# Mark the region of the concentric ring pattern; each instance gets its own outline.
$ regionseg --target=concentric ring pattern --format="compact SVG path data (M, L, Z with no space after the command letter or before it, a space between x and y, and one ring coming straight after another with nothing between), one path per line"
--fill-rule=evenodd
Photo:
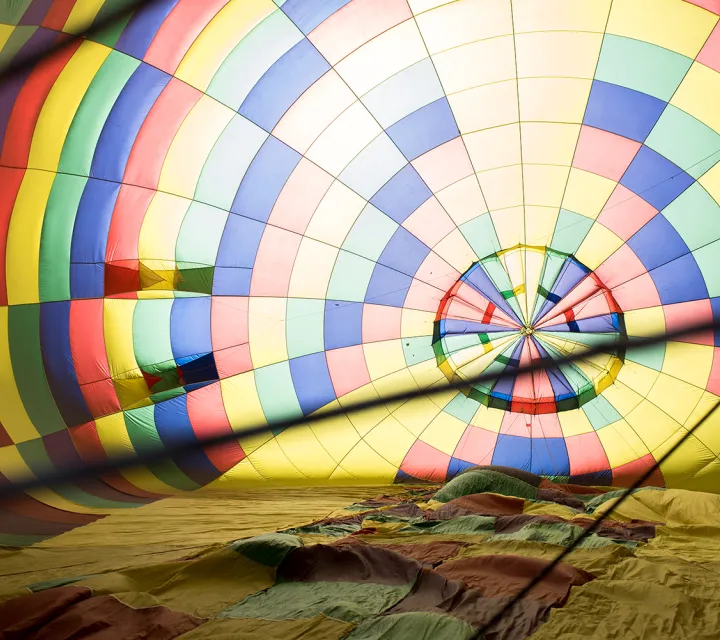
M155 0L91 40L69 37L120 5L100 0L13 0L0 8L0 62L22 59L65 38L66 48L0 86L0 304L0 470L9 480L73 465L104 452L149 451L176 441L302 415L403 389L433 386L467 371L554 358L611 336L642 336L719 316L720 302L720 5L714 0ZM356 482L447 478L468 465L494 463L581 482L622 484L635 477L694 424L720 393L719 337L711 332L645 350L616 352L470 393L452 392L260 438L43 496L48 505L118 506L215 482ZM708 490L720 486L718 421L704 426L658 474L654 482ZM455 309L468 302L473 309L467 318Z

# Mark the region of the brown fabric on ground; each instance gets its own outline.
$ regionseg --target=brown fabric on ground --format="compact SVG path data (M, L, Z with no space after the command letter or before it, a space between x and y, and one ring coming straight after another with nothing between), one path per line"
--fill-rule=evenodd
M575 509L585 511L585 504L579 499L566 492L552 488L538 489L537 500L542 501L552 502Z
M369 582L388 585L404 585L414 581L421 567L420 563L383 547L369 545L352 538L352 543L332 545L317 544L309 547L298 548L282 563L277 572L278 580L300 582Z
M511 555L495 555L470 557L448 562L437 568L437 572L449 580L461 581L470 588L476 588L486 597L513 597L531 580L551 563L547 560L528 556L522 557ZM533 589L525 598L541 601L552 605L561 606L566 602L571 586L580 586L594 579L591 574L565 563L561 563Z
M482 494L472 494L453 499L433 512L432 519L449 520L462 515L478 515L495 516L521 514L526 502L522 499L496 494L480 493Z
M435 565L445 561L454 556L469 543L446 541L435 542L416 544L395 544L383 545L383 548L388 549L405 556L424 563Z
M389 611L390 614L420 611L451 614L478 628L485 626L499 609L503 607L509 598L486 598L476 589L468 589L460 582L447 579L434 570L423 569L410 594ZM484 640L518 640L527 637L536 630L549 609L550 605L541 601L522 600L485 634Z
M4 640L74 640L91 637L95 640L126 640L133 638L148 640L171 640L199 626L204 620L161 607L134 609L112 596L92 597L91 589L69 586L56 588L22 597L0 606L0 637Z
M502 516L498 517L495 523L495 532L499 534L505 534L514 533L518 531L528 524L556 524L569 522L558 516L544 515L518 514L520 515Z
M642 521L620 522L609 521L607 520L602 522L595 532L598 536L621 540L645 542L655 537L656 533L656 523ZM581 518L576 518L572 520L572 524L577 524L586 528L592 525L595 521L591 519Z

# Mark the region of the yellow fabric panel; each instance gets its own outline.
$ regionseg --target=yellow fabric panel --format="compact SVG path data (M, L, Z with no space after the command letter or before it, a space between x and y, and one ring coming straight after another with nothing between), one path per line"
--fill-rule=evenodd
M28 163L28 167L57 172L62 149L69 129L76 112L91 82L110 53L111 49L103 45L88 41L84 41L62 71L53 85L39 115L33 136Z
M405 456L416 440L416 436L407 429L398 419L391 415L384 420L376 427L367 434L364 439L369 446L392 465L399 467Z
M595 223L591 228L580 247L576 253L577 259L591 269L595 269L619 248L623 244L623 240L611 231L601 224Z
M345 457L355 444L360 440L360 436L347 416L341 415L336 417L313 423L311 427L313 433L323 447L334 460L338 461ZM335 407L339 406L338 402L333 402L330 406Z
M512 0L514 28L516 33L559 30L564 31L586 31L600 33L604 32L612 0L596 0L580 3L575 0L543 0L542 4L534 0Z
M364 199L339 181L335 181L331 186L316 209L304 235L339 248L366 204Z
M248 314L249 320L249 341L253 367L258 368L287 360L286 329L287 300L283 298L272 298L250 297Z
M158 189L170 193L192 199L205 162L213 146L235 114L232 110L204 94L189 112L173 139L166 156L159 179Z
M20 482L31 479L35 477L29 466L26 463L15 445L0 447L0 472L11 482Z
M420 439L427 444L448 455L452 455L468 424L445 412L442 412L436 416L422 433Z
M92 24L101 8L105 4L105 0L77 0L74 5L62 30L68 33L78 34L88 29Z
M276 481L281 481L287 483L301 483L307 478L298 467L293 464L279 444L276 438L272 438L254 450L248 455L248 459L263 478L271 482Z
M557 516L567 520L572 518L577 513L572 509L559 504L549 503L543 503L526 500L523 509L523 514L534 515Z
M713 360L714 348L710 346L676 342L668 342L665 347L665 355L663 363L663 372L697 387L704 389L709 378Z
M705 189L716 201L720 201L720 162L719 162L701 177L700 177L698 181Z
M289 285L288 298L309 298L322 299L326 297L329 283L339 250L326 244L309 238L303 237L294 263Z
M650 450L633 428L624 420L619 420L598 430L597 434L606 453L611 468L615 468L634 461L648 454Z
M433 251L448 263L452 267L461 272L465 266L477 260L477 256L459 229L454 229L437 244L433 247Z
M383 420L389 413L388 409L383 405L360 411L352 411L347 414L353 426L362 437ZM352 407L354 404L380 398L373 384L367 384L358 389L346 394L338 399L340 405L344 407Z
M480 405L469 424L497 433L499 433L504 415L504 411L483 406L485 405Z
M277 6L270 0L230 0L213 18L203 30L185 55L176 72L176 77L205 92L214 75L222 63L244 36L252 30L261 20L277 10Z
M1 52L5 45L12 34L14 30L14 25L4 24L0 24L0 50Z
M393 482L398 470L397 466L391 464L369 445L365 442L361 441L354 447L350 451L346 457L341 461L340 466L342 470L354 477L357 484L357 478L362 478L363 484L368 483L389 483Z
M176 245L181 226L191 202L190 200L176 195L162 192L156 192L143 219L139 237L138 248L140 260L148 263L151 268L166 269L174 268L174 262L176 258ZM156 261L166 261L165 265L157 265Z
M228 420L232 428L236 433L241 434L243 429L266 423L266 418L261 405L257 391L253 370L245 373L220 380L223 403ZM272 437L271 433L256 436L239 438L242 447L246 454L268 441Z
M423 431L437 415L441 412L441 408L434 404L430 398L423 396L419 396L408 401L398 408L394 413L395 416L406 429L410 430L415 437L419 437Z
M415 310L407 308L403 308L401 322L401 336L405 338L428 336L432 331L432 325L434 321L435 314L431 312Z
M580 131L580 125L576 124L554 123L523 122L520 126L522 137L522 157L524 162L538 164L553 164L565 166L571 165Z
M616 381L611 385L602 394L616 409L623 416L637 406L644 398L626 385Z
M524 201L527 205L554 207L560 207L567 182L569 173L569 167L563 167L548 165L538 165L524 164L523 169L523 179Z
M568 437L595 431L585 413L582 409L574 409L559 413L558 416L564 437Z
M407 368L401 341L398 339L380 342L369 343L363 344L363 351L366 363L371 380L375 380Z
M680 429L681 425L647 399L642 402L632 411L624 417L627 422L642 439L651 452L660 447Z
M288 459L304 476L312 481L316 480L327 480L337 466L339 459L334 459L322 445L309 425L285 430L275 438L278 445Z
M717 20L717 16L683 0L614 0L612 6L606 32L655 44L694 59L709 36Z
M703 395L703 390L680 379L661 373L657 379L648 395L648 399L680 424L685 424Z
M8 322L8 307L0 307L0 389L2 389L2 399L0 403L0 422L14 443L18 443L41 437L39 433L27 414L14 377L9 345Z
M634 337L648 337L662 333L666 330L665 325L665 317L662 307L651 307L653 308L640 309L628 311L624 313L624 318L626 326L627 334Z
M576 123L582 123L592 83L591 79L565 78L527 78L518 80L518 88L521 120L534 121Z
M597 64L603 37L602 33L590 33L582 31L541 31L532 33L516 34L515 39L518 78L537 77L593 78Z
M571 168L567 186L562 203L563 208L589 218L596 219L608 200L616 186L615 182L602 176L573 167Z
M8 301L10 305L38 303L39 299L39 290L38 271L41 235L46 205L55 177L53 173L29 169L25 173L14 206L9 225L6 252L6 272Z
M523 173L521 164L485 171L478 174L478 178L489 210L493 213L497 210L508 209L523 205ZM500 229L496 229L500 239ZM505 246L501 239L501 246Z
M546 246L550 245L552 239L559 214L559 206L545 207L525 206L525 226L526 242L531 245L536 246Z

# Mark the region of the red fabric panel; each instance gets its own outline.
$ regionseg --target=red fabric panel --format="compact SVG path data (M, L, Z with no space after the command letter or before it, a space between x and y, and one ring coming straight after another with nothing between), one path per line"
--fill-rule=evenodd
M187 411L194 431L199 438L205 438L233 432L226 414L222 398L220 384L215 383L193 391L187 395ZM224 473L247 457L237 441L231 441L221 445L205 448L205 452L212 463L220 472Z
M656 462L654 458L651 454L647 455L635 461L618 467L612 470L613 478L613 486L620 487L629 487ZM648 486L665 487L665 482L662 473L658 467L653 473L649 479L640 486Z
M78 379L84 398L93 417L98 417L119 411L121 407L112 382L105 348L103 320L103 300L99 299L71 301L70 318L70 342L73 361Z
M138 259L138 246L141 227L147 210L154 195L154 190L124 184L121 188L115 205L108 235L108 240L106 252L106 262L111 262Z
M0 190L0 306L7 306L8 302L7 295L6 270L6 249L8 232L12 213L17 195L25 173L25 169L16 169L0 167L0 184L2 187Z
M77 0L54 0L49 10L46 14L42 22L42 26L60 31L62 30Z
M27 166L31 142L36 124L41 110L52 87L61 72L80 45L82 40L76 39L54 54L43 59L32 71L20 92L12 110L7 127L0 161L1 165L21 168Z
M172 78L150 110L139 132L128 160L123 182L151 189L157 189L160 175L168 150L183 121L202 95L200 91L175 78Z
M201 2L194 0L180 0L167 17L147 50L144 61L170 74L174 74L182 59L201 32L220 9L227 4L229 0L205 0Z

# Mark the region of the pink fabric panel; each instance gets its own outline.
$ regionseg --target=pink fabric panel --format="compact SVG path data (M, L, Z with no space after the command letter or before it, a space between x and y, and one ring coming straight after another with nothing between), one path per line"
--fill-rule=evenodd
M461 274L435 253L430 252L418 269L415 274L415 278L445 292L452 288L457 280L460 278Z
M488 430L473 426L468 426L458 444L453 456L465 461L480 465L485 464L491 464L495 446L497 441L498 434Z
M598 217L598 221L626 241L652 219L659 212L654 207L622 185L618 185Z
M656 463L655 459L651 454L647 454L640 459L613 469L613 486L629 487L651 467ZM665 482L660 469L656 469L651 476L642 486L664 486Z
M406 0L353 0L334 13L309 34L308 38L328 61L333 65L373 38L396 25L412 17L410 9Z
M719 396L720 396L720 348L715 348L711 371L707 385L707 391Z
M411 163L431 190L435 193L473 174L473 168L464 143L462 139L458 137L435 148L418 157Z
M624 311L660 306L661 302L656 286L650 274L646 273L629 281L628 282L613 289L613 294L617 302Z
M402 226L404 227L429 247L433 247L452 231L456 226L437 199L432 196L419 207L404 221Z
M362 345L353 346L326 351L327 363L335 393L338 398L369 383L370 379L366 364Z
M271 213L268 224L302 234L306 229L319 204L334 180L332 176L308 160L303 158L291 175L280 193Z
M539 439L550 437L564 437L557 412L532 416L530 430L532 438ZM545 373L542 374L547 377Z
M443 291L437 288L415 279L413 279L404 304L404 307L423 311L436 312L444 295Z
M713 319L712 307L709 299L700 300L668 305L663 307L666 323L666 331L671 332L683 329L689 322L698 323L712 323ZM685 335L674 339L675 341L714 346L714 331L711 329L708 331Z
M720 15L720 0L685 0L685 1L700 7L706 9L711 12Z
M584 303L594 296L598 296L604 300L601 289L593 277L585 277L582 281L575 286L555 307L551 308L547 315L541 318L542 322L535 323L538 328L542 326L556 324L559 322L565 322L564 317L558 318L566 311L574 307L582 302ZM604 307L607 309L607 302Z
M457 309L458 317L475 320L477 317L476 313L480 313L481 318L490 303L486 298L470 286L463 282L457 290L453 305L458 301L460 305ZM493 311L493 315L492 322L507 325L515 328L519 327L517 321L512 319L504 312L496 307ZM466 315L473 309L477 310L471 315ZM452 306L454 312L455 307Z
M219 376L223 378L250 370L252 366L248 341L248 297L213 297L212 302L212 344Z
M623 245L595 270L596 274L607 287L610 288L614 296L614 288L623 283L641 274L646 273L647 269L628 245Z
M606 131L583 125L581 131L573 162L574 167L600 175L615 181L619 181L641 146L640 143Z
M138 253L139 237L144 218L155 192L149 189L123 184L120 189L112 215L106 251L106 262L110 262L122 260L138 260Z
M609 462L601 442L596 432L587 433L568 437L565 439L570 463L570 469L571 475L578 475L607 470L609 469Z
M504 435L513 435L528 438L531 436L533 415L528 414L524 414L512 412L504 412L503 419L500 428L500 433Z
M402 308L379 305L367 304L363 306L362 325L362 338L364 343L371 342L375 342L400 338L401 332L401 322Z
M720 20L696 59L699 62L719 72L720 72Z
M251 282L251 296L264 296L287 297L290 279L294 263L302 238L299 234L268 225L265 229L259 247L253 271Z
M410 450L406 455L400 467L402 471L418 479L423 479L431 481L440 482L445 480L451 457L424 442L418 440L413 445Z

